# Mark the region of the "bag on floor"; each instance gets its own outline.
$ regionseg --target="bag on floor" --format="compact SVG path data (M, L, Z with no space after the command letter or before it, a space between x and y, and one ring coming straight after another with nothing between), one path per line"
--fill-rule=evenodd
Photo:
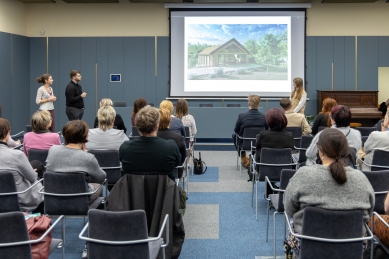
M51 223L51 219L44 215L35 217L31 217L26 220L27 227L30 239L31 240L35 240L40 238L50 227ZM47 259L49 255L49 250L52 239L52 233L50 232L41 242L31 245L32 259Z
M206 172L207 168L207 167L204 161L201 160L201 152L199 152L199 159L198 159L194 157L193 160L194 166L193 170L194 174L204 174ZM204 171L204 167L205 165L205 169Z

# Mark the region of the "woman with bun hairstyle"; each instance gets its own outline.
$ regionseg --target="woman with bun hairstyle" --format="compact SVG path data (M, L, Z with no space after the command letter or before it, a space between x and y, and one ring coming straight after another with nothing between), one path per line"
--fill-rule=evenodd
M294 90L292 91L290 99L291 99L292 104L292 108L294 112L304 114L305 106L306 108L307 93L305 92L302 78L294 78L293 81Z
M44 74L36 78L36 82L44 84L42 86L38 88L36 99L36 104L40 105L39 110L44 110L49 111L52 118L52 123L50 128L48 129L52 132L55 132L55 121L54 110L54 106L53 102L56 101L56 97L54 95L53 90L51 86L53 82L52 76L49 74Z
M285 211L289 217L295 232L302 233L303 214L305 207L310 206L330 210L361 210L363 213L363 220L360 224L367 223L373 211L375 204L375 196L374 191L369 181L362 172L351 167L345 166L344 159L347 157L349 148L348 141L344 134L339 129L332 128L322 130L317 143L318 149L322 164L301 167L290 180L284 195L284 201ZM300 244L300 240L293 240L289 234L287 243L294 248L293 258L298 258Z

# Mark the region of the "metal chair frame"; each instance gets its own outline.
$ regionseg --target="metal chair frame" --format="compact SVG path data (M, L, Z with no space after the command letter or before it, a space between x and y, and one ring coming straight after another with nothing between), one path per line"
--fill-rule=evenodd
M378 216L377 217L389 230L389 225L377 212L373 211L373 214L371 218L371 230L374 236L374 216ZM373 236L372 242L371 243L372 245L371 250L370 259L373 259L374 257L374 246L376 245L385 246L386 249L387 247L377 238L379 237ZM381 193L388 193L386 192L378 192Z
M259 130L259 131L255 138L249 138L241 136L237 134L236 135L236 141L237 147L239 150L238 139L241 139L242 141L246 140L250 140L251 142L250 147L251 148L246 150L242 148L239 152L237 159L237 170L239 165L240 175L241 177L242 175L242 164L238 162L241 157L241 155L243 151L249 151L252 153L253 150L255 150L255 146L253 144L253 140L255 145L256 140L257 142L258 137L263 130L265 130L265 127L247 127L244 129L249 128L258 128Z
M370 164L367 163L363 160L358 157L357 156L357 160L361 162L366 166L370 167L372 169L373 167L377 168L381 168L383 170L389 170L389 165L387 166L378 165ZM374 159L374 155L373 153L373 157ZM373 169L372 171L374 171Z

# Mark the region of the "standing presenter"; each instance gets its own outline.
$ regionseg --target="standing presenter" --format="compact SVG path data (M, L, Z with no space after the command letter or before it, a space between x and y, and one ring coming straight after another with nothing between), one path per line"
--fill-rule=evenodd
M290 99L291 99L292 105L292 109L294 112L304 114L304 111L306 106L307 94L304 89L303 82L302 78L294 78L293 81L294 90L292 91Z
M50 125L49 129L51 132L55 132L55 123L54 110L54 106L53 102L56 101L56 97L55 97L52 89L51 86L53 82L52 76L49 74L44 74L41 76L36 78L36 82L44 84L42 86L38 88L36 99L36 104L40 105L39 110L45 110L49 111L52 119L51 127Z
M76 120L81 120L83 116L84 112L84 103L83 99L86 97L87 93L82 91L82 88L78 81L81 81L81 75L79 71L75 70L71 70L70 73L71 82L67 85L65 93L66 99L66 113L69 120L69 121Z

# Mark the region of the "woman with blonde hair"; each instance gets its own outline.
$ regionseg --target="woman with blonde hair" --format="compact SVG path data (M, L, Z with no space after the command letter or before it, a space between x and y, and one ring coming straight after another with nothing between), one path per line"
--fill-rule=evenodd
M184 137L186 136L185 131L183 124L181 120L172 116L172 120L170 124L170 130L171 130L179 134ZM160 104L160 109L165 109L169 110L170 114L172 114L173 108L174 108L172 102L168 100L163 100Z
M191 141L193 141L193 137L197 132L197 130L194 117L188 113L188 104L186 100L182 98L178 100L176 104L175 117L181 120L184 126L188 126L189 128L189 132L191 137Z
M116 114L113 127L119 130L123 130L125 134L127 130L126 128L123 120L120 114ZM111 99L107 98L103 98L100 102L100 108L104 106L113 106L113 103ZM99 122L98 117L96 117L94 123L94 128L97 128Z
M337 101L331 98L325 98L323 102L322 109L319 114L315 117L313 125L311 134L314 135L318 133L318 129L320 126L325 127L331 127L332 125L331 120L329 116L332 108L337 105Z
M56 145L61 145L61 142L59 134L50 132L49 128L52 124L52 118L49 111L43 110L38 110L32 115L30 123L32 127L32 132L29 132L24 135L23 150L26 156L28 156L28 152L30 149L49 150L51 146Z
M302 78L294 78L293 81L294 90L292 91L290 99L291 99L292 103L292 108L294 112L304 114L305 106L306 108L307 93L305 92Z
M141 109L146 106L147 106L147 101L143 98L139 98L134 101L132 115L131 119L132 123L132 126L135 126L135 116L138 112Z
M113 107L109 105L103 106L98 110L98 128L89 129L88 137L88 141L86 145L87 149L92 150L119 150L120 145L125 141L129 140L123 130L114 129L114 123L117 117L116 113Z
M56 101L56 97L54 95L53 90L51 86L54 80L53 80L51 75L49 74L44 74L39 77L36 78L36 82L44 84L42 86L38 88L36 99L36 104L40 105L39 110L44 110L49 111L50 114L52 118L52 122L50 128L50 132L55 132L54 117L55 119L54 112L54 106L53 102Z

